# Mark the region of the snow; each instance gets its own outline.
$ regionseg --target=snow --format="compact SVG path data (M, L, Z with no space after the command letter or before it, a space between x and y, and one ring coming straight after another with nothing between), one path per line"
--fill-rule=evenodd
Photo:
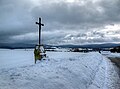
M115 58L116 57L120 58L120 53L111 53L107 55L107 57L111 57Z
M120 58L120 53L112 53L109 51L101 51L101 54L107 57L112 57L113 58L117 57Z
M33 50L26 50L26 51L23 49L10 50L6 49L0 49L0 68L4 68L17 67L23 65L35 64L34 63L34 57Z
M26 50L28 51L22 50L5 50L1 49L0 52L0 89L119 89L120 87L119 76L117 72L118 70L107 58L96 52L87 53L69 52L47 52L48 59L47 57L46 60L38 61L37 60L37 64L34 64L34 59L33 50Z

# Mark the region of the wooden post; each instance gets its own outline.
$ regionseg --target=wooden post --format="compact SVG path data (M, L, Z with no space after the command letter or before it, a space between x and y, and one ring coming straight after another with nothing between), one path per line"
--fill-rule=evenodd
M41 18L39 18L38 22L35 23L40 27L38 27L39 31L39 42L38 42L40 46L41 44L41 26L43 26L45 25L41 23Z

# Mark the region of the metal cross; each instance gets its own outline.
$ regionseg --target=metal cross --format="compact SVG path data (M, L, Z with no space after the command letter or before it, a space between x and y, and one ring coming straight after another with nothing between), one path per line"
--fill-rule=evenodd
M45 25L41 23L41 18L39 18L38 22L35 23L39 26L39 45L41 45L41 26L43 26Z

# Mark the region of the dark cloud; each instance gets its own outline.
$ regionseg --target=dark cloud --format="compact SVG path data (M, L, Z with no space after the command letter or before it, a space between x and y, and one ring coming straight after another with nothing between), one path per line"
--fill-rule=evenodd
M38 17L42 17L43 24L44 22L46 26L42 28L43 32L43 43L50 44L62 44L67 43L65 44L74 43L78 44L85 43L106 42L111 42L116 41L117 43L120 39L120 37L114 36L112 36L115 35L120 31L120 29L116 28L118 30L114 31L111 31L112 35L108 35L110 34L109 30L110 28L104 31L105 27L110 24L113 24L113 28L115 23L119 25L120 21L120 1L118 0L77 0L77 2L70 3L63 0L56 1L54 0L49 1L45 0L0 0L0 43L7 42L19 42L23 43L25 42L32 43L32 42L36 43L37 41L37 27L35 24L35 20L36 22Z
M19 35L31 32L34 32L35 27L34 27L33 23L34 25L33 21L34 21L31 16L31 15L28 10L29 5L27 4L28 5L23 5L26 4L22 1L23 2L13 0L9 1L9 0L4 1L6 0L1 0L0 7L0 13L1 11L0 18L0 43L4 43L6 38L6 42L10 42L10 39L12 36Z
M104 12L103 16L105 21L112 22L116 22L114 23L120 22L120 0L113 0L115 1L107 0L103 1L105 0L102 1L98 4L100 4L103 9L104 7Z
M108 22L111 21L111 22L118 20L119 22L120 18L119 19L120 15L120 7L118 3L120 2L119 0L113 0L115 1L109 0L104 1L102 0L98 3L93 3L92 0L90 1L84 1L87 3L84 5L79 5L81 4L78 4L82 2L76 3L69 3L65 2L57 3L53 3L43 4L42 6L38 6L34 8L33 8L32 12L34 17L38 16L42 16L46 21L47 22L57 22L64 25L65 24L72 25L81 24L79 25L84 24L93 24L91 25L95 24L96 26L97 22L99 24L103 23L102 24L106 23L109 24Z
M36 6L38 7L33 8L33 12L32 12L34 16L41 16L48 22L55 22L65 25L63 24L73 25L86 23L90 23L90 24L94 22L97 23L95 22L100 22L95 18L100 18L99 12L94 9L94 6L90 5L93 3L88 3L90 7L87 7L87 5L84 6L80 6L80 5L76 3L70 4L66 2L63 2L59 3L54 3L50 4L52 3L45 5L43 4L42 8L41 6Z

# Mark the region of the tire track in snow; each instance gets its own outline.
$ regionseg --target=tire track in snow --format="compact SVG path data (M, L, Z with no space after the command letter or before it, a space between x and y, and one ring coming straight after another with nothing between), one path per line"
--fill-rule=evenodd
M89 89L102 89L103 88L104 82L102 82L106 79L104 78L105 74L105 63L103 57L101 55L102 59L101 62L100 62L98 67L95 73L94 77L91 82L91 84L86 88Z

